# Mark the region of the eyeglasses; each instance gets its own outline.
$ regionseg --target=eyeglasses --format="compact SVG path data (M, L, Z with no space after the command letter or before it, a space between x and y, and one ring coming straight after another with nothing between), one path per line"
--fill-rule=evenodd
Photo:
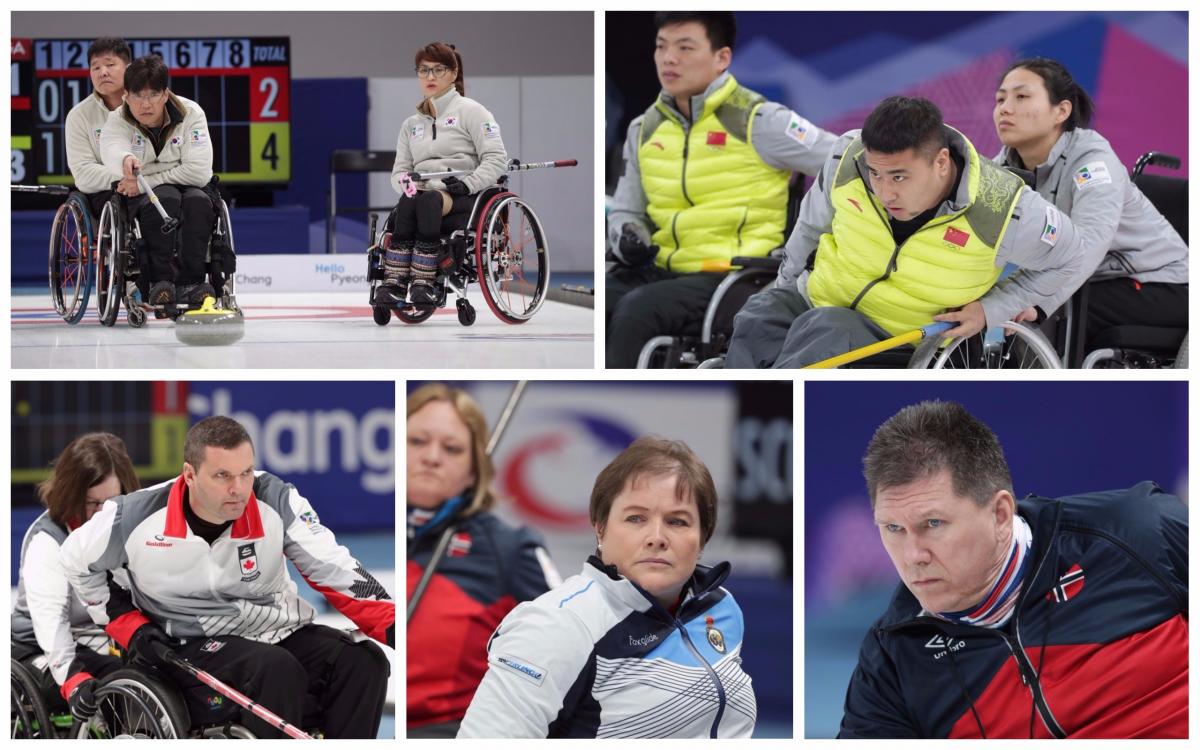
M422 66L415 68L415 72L419 78L439 78L446 74L451 69L442 65L437 65L432 67Z
M155 101L162 97L165 92L161 91L155 91L157 92L141 93L135 93L128 95L132 98L144 102L150 102Z

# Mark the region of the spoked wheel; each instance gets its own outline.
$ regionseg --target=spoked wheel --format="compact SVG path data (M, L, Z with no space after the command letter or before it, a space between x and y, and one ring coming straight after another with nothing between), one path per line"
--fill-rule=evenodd
M1007 321L1000 325L1004 333L1002 338L988 331L965 338L958 338L939 350L940 340L934 337L927 338L920 344L909 363L909 368L924 369L930 367L934 369L1061 369L1063 365L1052 345L1041 332L1022 323Z
M549 284L549 263L544 231L536 215L525 201L512 193L501 192L490 199L484 210L481 231L476 233L475 251L478 276L485 300L496 316L505 322L513 324L524 323L536 313L544 301Z
M91 720L77 724L75 731L75 739L174 739L186 737L191 726L187 710L176 690L157 677L133 670L123 669L112 674L95 692L98 712Z
M91 255L92 251L93 230L90 209L83 195L72 191L66 202L57 210L52 227L49 250L49 284L56 311L68 324L76 324L85 314L93 280L94 266Z
M26 666L16 659L12 659L10 704L11 708L11 720L10 739L55 739L56 735L48 710L38 685Z
M115 201L111 201L103 207L96 236L96 250L97 301L100 324L110 327L114 325L120 309L124 288L124 261L123 257L124 227Z

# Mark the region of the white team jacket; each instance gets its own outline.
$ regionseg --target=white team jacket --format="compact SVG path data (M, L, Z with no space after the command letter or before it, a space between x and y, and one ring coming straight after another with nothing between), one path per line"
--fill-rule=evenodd
M131 494L111 503L67 538L60 555L65 572L97 623L110 619L107 630L122 646L148 617L173 637L183 640L224 634L274 644L314 619L314 609L300 598L285 568L289 559L309 583L369 636L384 642L387 628L394 625L396 607L386 591L334 537L296 488L265 472L256 472L253 493L244 513L210 545L187 526L183 505L186 486L182 477ZM127 567L133 603L108 586L105 572Z
M728 562L711 568L699 566L685 589L685 596L674 617L638 586L592 556L580 573L533 601L520 604L500 624L488 646L489 667L462 721L458 738L542 737L641 738L707 738L750 737L755 723L756 705L750 677L741 669L742 614L731 594L720 586L729 573Z
M102 129L100 140L100 152L104 165L116 181L122 177L124 157L131 155L136 156L142 163L142 172L151 188L164 184L201 187L206 186L213 176L213 148L205 114L197 103L171 93L166 108L171 122L162 130L163 146L156 152L148 134L124 105L110 113Z

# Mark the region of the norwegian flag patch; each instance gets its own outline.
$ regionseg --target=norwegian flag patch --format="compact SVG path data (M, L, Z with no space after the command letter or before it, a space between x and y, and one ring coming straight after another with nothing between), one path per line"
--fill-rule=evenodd
M969 233L963 231L954 227L949 227L944 234L943 239L944 241L955 245L959 247L965 247L970 237Z
M1046 596L1047 601L1058 603L1066 602L1071 598L1078 595L1084 586L1085 576L1084 572L1079 564L1073 564Z
M455 534L451 539L447 554L452 557L463 557L468 554L472 544L471 536L466 532L460 532Z

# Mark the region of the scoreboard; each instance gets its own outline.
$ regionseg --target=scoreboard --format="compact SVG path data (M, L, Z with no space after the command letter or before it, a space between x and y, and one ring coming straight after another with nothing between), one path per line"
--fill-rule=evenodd
M135 58L152 53L162 56L170 71L172 92L198 103L206 114L214 153L213 169L225 183L287 183L290 179L290 40L286 37L166 39L128 39ZM66 161L65 124L68 111L92 92L87 54L92 39L12 39L11 72L12 102L11 183L16 184L69 184L73 181Z

